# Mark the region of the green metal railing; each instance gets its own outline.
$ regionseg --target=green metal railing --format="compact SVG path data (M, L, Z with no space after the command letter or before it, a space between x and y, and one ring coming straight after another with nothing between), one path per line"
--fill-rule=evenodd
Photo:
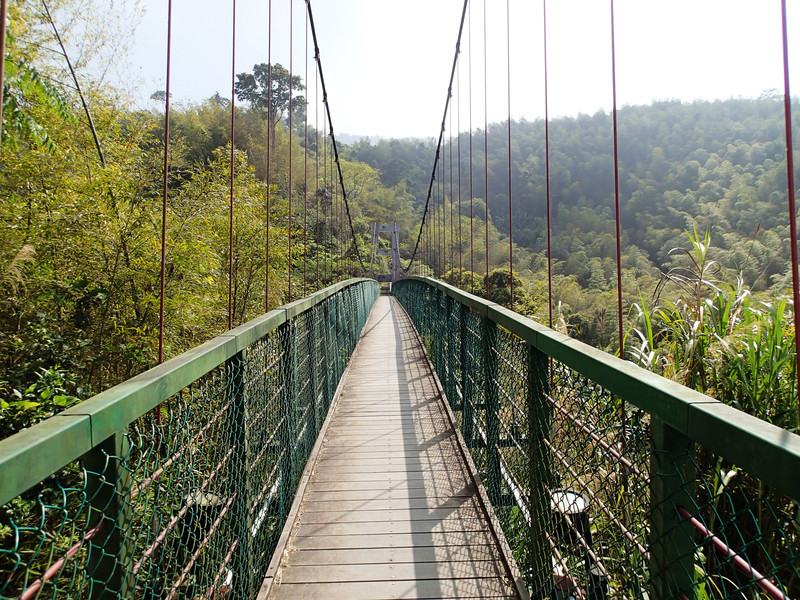
M650 599L697 598L800 598L800 438L705 396L436 280L413 277L394 284L393 291L411 317L426 347L491 501L533 598L646 598Z
M200 598L252 598L258 593L302 474L343 372L378 293L377 281L353 278L256 319L0 443L0 598L138 598L145 599Z

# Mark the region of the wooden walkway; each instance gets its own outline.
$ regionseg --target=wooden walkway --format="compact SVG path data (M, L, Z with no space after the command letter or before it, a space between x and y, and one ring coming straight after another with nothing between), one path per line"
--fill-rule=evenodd
M503 551L504 540L496 535L482 490L478 489L413 328L395 299L381 295L373 309L310 464L259 598L290 599L489 598L518 598L519 577Z

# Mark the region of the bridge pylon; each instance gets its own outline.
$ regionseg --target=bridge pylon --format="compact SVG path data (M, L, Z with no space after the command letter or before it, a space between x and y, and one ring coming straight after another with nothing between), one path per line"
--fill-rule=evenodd
M397 223L389 224L383 224L373 223L371 227L372 233L372 255L370 265L370 276L381 282L395 282L399 279L400 273L399 240L399 228ZM391 256L391 274L375 274L375 257L380 255ZM387 231L390 235L390 248L380 248L380 234Z

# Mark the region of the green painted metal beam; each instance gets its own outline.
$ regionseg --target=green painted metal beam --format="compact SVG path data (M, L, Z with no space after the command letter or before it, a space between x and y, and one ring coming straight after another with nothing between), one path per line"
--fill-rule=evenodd
M355 278L334 284L307 297L258 317L168 361L99 394L51 418L0 442L0 505L4 504L93 448L198 379L288 320L348 287L371 279Z
M50 418L33 427L22 431L0 442L0 506L27 490L71 462L91 449L91 428L90 417L83 415L65 415L61 414Z

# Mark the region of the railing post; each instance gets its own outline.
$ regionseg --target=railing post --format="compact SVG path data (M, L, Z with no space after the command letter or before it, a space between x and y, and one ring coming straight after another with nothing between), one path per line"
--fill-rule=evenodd
M460 347L461 382L462 398L462 435L468 447L472 448L474 445L474 409L471 379L470 373L472 372L473 366L469 360L468 343L469 335L468 322L470 310L465 304L460 304L459 325L461 342Z
M309 454L315 441L315 434L313 430L314 418L309 413L313 407L312 398L310 394L310 385L305 385L304 378L311 372L306 370L310 368L311 350L309 345L310 335L308 323L309 319L309 312L304 312L293 319L294 352L295 366L294 370L295 382L295 413L297 417L296 463L298 463L298 474L302 471L306 458ZM306 369L301 368L302 363L306 362Z
M691 599L695 597L693 587L694 582L695 554L694 530L686 524L682 525L677 506L683 506L689 508L694 506L696 470L694 462L694 442L654 416L651 423L653 450L651 461L650 576L651 598L655 600L664 600L676 598L681 594Z
M225 366L227 377L226 391L229 407L231 439L234 449L230 466L228 492L236 494L231 517L232 529L235 533L237 545L232 558L233 585L243 597L250 593L251 585L251 537L249 533L251 525L249 515L249 493L248 464L250 459L248 427L249 426L248 401L245 388L244 371L247 351L243 350L226 361Z
M83 463L87 473L87 494L90 504L88 519L88 532L100 527L89 542L86 572L91 580L90 600L108 600L133 597L133 574L131 561L134 548L134 536L127 530L132 514L131 503L126 500L133 479L125 464L130 445L124 432L118 432L100 443L84 456Z
M334 341L335 349L334 388L342 375L344 370L342 358L342 344L345 339L344 305L345 297L344 292L340 291L337 295L335 307L336 309L336 323Z
M324 300L323 311L322 353L324 358L323 369L323 397L324 411L327 413L331 404L333 391L332 390L332 364L333 360L331 350L332 346L331 337L332 323L331 310L330 308L333 301L331 297Z
M552 569L552 552L546 538L551 517L551 491L553 480L553 469L549 452L545 440L549 438L552 426L553 410L548 398L550 392L549 361L547 355L528 343L527 348L527 401L529 480L529 537L528 544L530 560L532 599L538 600L550 597L553 580Z
M443 328L441 314L440 302L442 294L439 290L434 288L433 292L432 304L427 312L428 321L426 324L428 329L430 348L430 359L438 376L441 372L440 355L441 355Z
M308 359L310 361L309 368L309 396L310 404L308 409L310 414L310 424L312 433L310 449L315 442L318 432L319 425L324 418L320 418L318 414L318 399L317 386L319 374L317 363L319 357L318 352L319 317L320 307L316 305L308 314L307 319L311 319L311 324L306 327Z
M497 343L498 332L496 324L487 317L483 317L483 334L484 402L486 430L485 434L488 481L484 482L486 486L489 498L493 505L498 506L501 500L501 492L500 483L501 479L499 445L499 396L497 388L497 380L498 366L494 354Z
M443 356L442 365L443 371L440 375L444 376L442 383L449 401L451 408L458 409L458 400L455 393L455 376L454 371L456 363L453 350L455 345L454 334L451 322L451 316L453 308L453 298L448 295L444 295L445 311L443 322L443 332L441 343L443 347Z
M281 514L288 515L293 498L295 474L295 459L297 439L295 438L296 430L296 406L297 388L296 365L296 334L294 320L289 320L280 327L284 330L279 333L280 363L282 388L280 392L280 404L284 433L281 437L284 444L284 451L281 470Z

